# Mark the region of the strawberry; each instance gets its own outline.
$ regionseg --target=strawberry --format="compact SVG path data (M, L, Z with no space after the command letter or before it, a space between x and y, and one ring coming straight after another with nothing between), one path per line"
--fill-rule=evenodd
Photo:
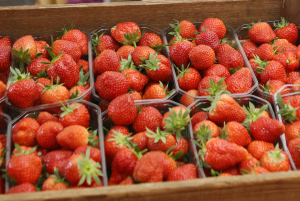
M39 157L42 161L44 157L49 151L47 149L40 148L36 150L38 158Z
M112 36L115 40L124 44L130 45L134 45L136 48L136 44L142 37L141 31L138 25L133 22L122 22L124 23L119 23L111 29L111 34Z
M194 96L199 96L199 94L198 90L193 89L188 91L183 95L182 95L179 101L179 103L187 107L197 100L193 97ZM190 95L194 95L192 96Z
M289 42L288 40L284 39L275 39L274 43L273 44L275 50L276 48L277 52L278 53L279 53L283 51L283 52L289 50L294 51L297 55L297 47Z
M223 173L218 176L220 177L227 177L234 176L228 173Z
M58 144L64 148L71 150L75 150L77 148L81 146L87 145L88 143L89 134L86 128L82 126L78 125L70 125L72 126L65 127L56 137Z
M196 167L194 164L186 164L186 165L179 167L171 172L170 173L168 176L167 181L179 181L186 180L195 179L197 178L197 174Z
M131 56L135 49L133 46L127 45L123 45L125 46L120 47L116 52L120 60L123 58L124 59L128 59L129 53Z
M11 43L9 38L5 37L6 38L1 38L0 41L0 73L2 73L8 70L11 64Z
M153 33L144 33L143 37L141 38L137 44L139 46L148 46L152 48L152 49L156 49L163 45L162 40L157 34Z
M200 122L206 120L208 120L207 112L201 111L202 112L198 112L192 116L191 122L193 129L195 125Z
M204 45L199 45L195 47L189 52L189 58L193 67L199 70L205 69L208 68L213 65L215 57L215 55L214 51L211 47Z
M134 183L134 182L131 177L129 177L123 180L123 181L118 184L120 185L133 185Z
M209 119L219 125L221 125L225 122L236 121L240 123L242 123L245 119L247 115L246 114L243 110L243 109L233 98L226 94L222 94L218 93L214 100L212 97L208 97L208 100L212 101L210 108L206 108L203 110L208 111L208 115Z
M40 99L42 104L47 104L59 102L67 100L69 100L69 92L67 88L61 84L59 84L60 80L58 77L56 85L53 85L53 80L51 77L51 85L45 85L42 93Z
M228 50L234 50L234 48L230 45L227 43L221 43L218 47L218 48L215 53L216 55L216 61L218 62L220 59L222 54L226 52Z
M9 85L7 90L7 94L9 101L13 103L15 105L20 108L27 108L32 107L37 96L38 95L36 85L33 79L30 78L29 73L27 74L21 74L21 72L17 69L15 69L15 70L11 68L11 72L12 72L14 76L11 80L11 84Z
M250 171L250 174L252 175L255 174L253 175L262 174L269 173L269 171L263 167L259 166L255 166L257 167L253 167Z
M10 71L10 69L2 73L0 73L0 81L4 82L2 83L7 83L9 77Z
M229 70L232 68L237 68L245 66L243 58L241 54L241 53L234 49L228 49L228 50L222 53L219 53L219 55L217 55L218 60L219 64L223 65L224 66Z
M180 160L185 157L186 154L189 150L189 144L187 140L185 138L181 137L180 136L179 140L176 140L175 149L174 147L171 151L171 154L169 154L173 157L174 157L178 154L180 154L176 160Z
M83 69L83 73L85 73L89 72L89 62L83 59L81 59L78 61L78 65L79 69L82 68Z
M150 152L151 151L160 151L164 152L168 151L171 147L175 146L176 141L174 136L169 133L169 132L162 131L161 132L159 126L158 128L157 126L156 133L152 131L147 128L147 132L146 134L149 139L148 138L147 146Z
M196 36L196 40L195 42L197 46L200 45L205 45L211 47L214 51L218 50L218 46L220 45L220 41L218 36L216 32L212 31L204 30L204 27L201 33Z
M120 47L120 45L116 42L112 36L108 35L103 35L102 33L99 37L97 33L94 33L94 36L96 36L92 38L92 42L94 50L96 54L100 54L105 50L110 50L117 51Z
M64 169L64 175L66 179L71 185L75 186L75 185L79 186L82 185L89 186L93 184L94 183L101 185L101 181L99 177L99 176L103 176L103 174L101 170L101 165L97 162L90 158L90 149L88 149L86 153L86 155L81 155L77 154L72 156L68 159L67 160L66 165Z
M250 69L243 67L237 71L225 80L225 81L227 85L227 90L233 94L238 93L246 93L251 90L252 86L252 75Z
M255 24L253 22L251 27L250 25L249 28L248 26L249 30L248 34L250 39L250 40L257 44L267 43L270 42L276 38L276 36L275 32L274 32L269 24L265 22L259 22Z
M212 138L216 138L220 136L220 131L217 125L213 122L209 120L203 120L193 125L193 134L196 140L200 139L201 135L203 135L205 133L209 133Z
M57 122L56 122L49 121L41 125L37 131L36 135L36 139L40 147L41 146L43 148L51 150L51 149L55 149L59 148L59 145L57 141L56 142L56 137L63 129L64 128L62 124Z
M295 71L298 70L299 66L299 60L297 58L296 54L292 51L284 51L284 53L287 59L286 62L287 63L285 67L286 71L289 72Z
M136 70L132 69L126 69L128 70L123 70L122 73L126 78L130 85L129 88L130 89L138 91L142 91L145 85L148 84L149 80L148 76L147 76Z
M129 87L129 83L126 78L122 73L112 71L108 71L101 74L103 75L98 76L95 85L95 89L98 93L100 97L106 100L112 100L118 96L124 94L128 91Z
M38 78L36 82L36 89L38 94L35 100L34 105L38 105L41 104L41 100L40 99L43 92L45 88L43 87L47 85L51 86L49 85L51 85L51 80L47 78Z
M264 85L266 86L260 85L260 88L262 88L264 92L270 93L271 94L275 94L281 87L285 85L285 83L280 80L270 80Z
M259 118L251 124L250 128L250 132L251 132L255 140L259 140L272 143L276 143L275 142L284 132L284 125L280 122L277 120L272 119L265 117L261 117Z
M178 72L177 78L178 80L178 84L181 89L185 91L188 91L193 89L197 89L198 86L200 81L201 81L201 76L200 74L195 68L191 67L184 68L182 65L181 70L180 69L176 67L176 68Z
M80 78L77 84L78 85L73 87L69 90L70 98L71 99L77 98L84 95L84 97L83 99L87 101L91 101L91 92L87 92L89 89L90 88L89 79L90 72L84 73L84 72L83 68L80 68L80 72L79 76Z
M249 101L249 106L247 109L244 105L243 108L244 112L248 115L247 116L243 123L243 125L247 127L249 126L255 121L259 118L262 117L270 118L269 114L264 110L268 109L268 105L267 104L262 106L261 108L255 108L254 104L253 103Z
M254 141L251 142L248 147L248 151L252 156L258 160L260 160L260 159L264 153L268 151L273 150L275 149L274 145L272 143L268 143L268 142L254 140Z
M282 16L281 21L282 22L277 24L274 22L275 29L276 27L275 32L276 36L282 39L285 39L289 41L290 43L295 44L296 44L298 37L298 29L296 25L292 23L288 23Z
M226 174L224 173L229 174L233 176L236 175L240 175L238 168L238 166L235 166L228 168L222 171L222 173L223 173Z
M288 156L285 152L280 149L278 143L275 148L275 150L271 150L264 153L261 158L260 160L261 162L261 166L265 168L271 172L284 171L288 171L290 167L289 165L289 161Z
M57 169L55 167L55 174L48 177L44 182L42 186L42 191L53 190L63 190L68 188L68 187L65 181L64 182L64 178L60 178L62 177L60 176Z
M253 53L257 48L257 46L250 40L246 40L243 44L242 46L245 53L248 59L254 58L253 57Z
M300 144L300 138L296 138L291 140L288 142L288 149L290 153L294 163L297 169L299 169L300 167L300 152L299 148Z
M38 77L39 72L40 73L44 73L42 72L47 69L48 65L43 63L45 62L50 63L50 61L48 59L44 58L36 58L38 59L34 59L32 62L31 61L27 67L27 69L31 76Z
M133 129L137 132L142 132L146 131L146 127L147 128L153 131L156 131L157 127L160 127L161 123L163 118L160 112L155 108L151 106L150 106L143 108L139 114L138 114L136 119L134 123L133 124Z
M18 122L13 128L12 133L12 137L13 143L16 143L20 145L28 146L32 147L36 145L37 144L36 139L36 133L40 126L38 122L34 119L30 117L26 117Z
M298 121L296 121L292 124L285 124L285 136L287 144L294 139L298 138L298 136L300 132L300 121L296 120Z
M101 152L99 148L93 147L87 145L85 146L81 146L75 149L73 153L73 155L79 154L83 153L82 154L86 155L87 150L90 149L90 158L94 160L96 162L101 163Z
M143 99L163 99L165 98L173 92L173 89L172 91L168 91L168 84L165 88L161 82L158 84L154 84L150 86L145 88L145 92L143 96Z
M81 53L81 55L83 55L87 54L88 48L88 39L86 35L84 33L77 29L72 29L75 27L72 25L69 30L64 27L61 32L57 32L61 35L62 35L62 39L65 40L78 43L80 47Z
M102 75L104 72L109 71L119 71L120 69L120 60L117 54L112 50L108 50L105 50L102 52L94 59L93 64L94 71L95 75Z
M240 123L233 121L231 122L229 122L225 125L221 131L221 138L226 140L229 142L234 143L238 145L243 147L247 147L251 142L252 140L250 135L245 127Z
M219 92L222 90L226 90L227 88L226 82L224 81L225 77L211 76L205 76L200 82L198 88L199 96L206 96L210 95L214 96Z
M225 77L225 79L229 77L230 75L229 70L224 66L220 64L214 64L205 71L204 74L205 78L207 76L214 76Z
M145 132L141 132L137 133L134 135L133 134L133 139L130 141L135 144L136 144L136 145L140 150L144 150L148 148L147 147L148 139L149 139L146 134L147 132L146 130Z
M194 24L189 21L185 20L181 21L180 24L177 20L176 23L177 21L177 27L175 23L175 25L171 25L171 27L175 29L175 31L178 31L181 37L185 39L187 39L194 38L195 36L195 32L197 32L197 30Z
M45 166L46 169L50 174L54 174L54 170L55 166L59 171L62 168L64 168L64 166L62 166L65 160L69 158L73 153L72 151L64 150L55 150L50 152L45 155L42 161Z
M300 47L299 45L296 49L296 52L297 58L300 58Z
M150 53L154 54L156 53L155 50L147 46L139 46L135 48L131 55L132 57L132 61L134 62L135 66L137 66L142 65L144 61L149 59L149 57Z
M132 124L135 120L137 116L137 109L135 104L134 101L129 94L125 94L120 96L119 96L113 100L111 102L108 107L108 115L116 125L128 125Z
M72 103L70 106L68 103L67 108L63 103L62 106L64 106L60 109L64 112L60 114L59 121L63 126L63 127L67 127L73 125L78 125L88 128L89 126L90 117L88 109L83 104L79 103Z
M0 82L0 98L4 97L6 89L6 85L1 81Z
M257 55L262 61L267 60L269 61L273 59L275 55L275 51L273 50L273 46L267 43L265 43L261 45L253 52L253 55Z
M7 194L25 193L27 193L36 192L36 188L33 184L26 182L27 183L23 183L15 186L9 189L6 193Z
M54 55L58 56L61 54L67 54L71 56L76 63L78 62L82 54L80 44L76 42L72 42L67 40L55 40L53 44L52 50L54 54ZM53 58L50 53L49 53L52 58Z
M291 123L296 120L299 120L300 114L300 110L298 109L299 105L300 97L299 95L292 96L294 97L288 96L283 99L282 98L280 94L278 92L277 97L277 102L281 109L281 110L277 112L282 116L283 121L288 121Z
M37 182L41 174L42 168L42 162L40 158L34 155L29 152L30 153L27 153L21 154L12 158L8 161L6 169L7 169L7 173L9 177L15 180L17 184L26 183L28 182L33 184Z
M170 52L170 56L172 60L177 66L181 66L184 65L184 67L187 67L189 63L189 53L194 47L194 46L190 41L182 40L184 41L179 40L177 41L169 47Z
M218 35L219 39L225 38L224 37L226 33L226 28L224 24L220 19L216 18L206 18L202 23L199 29L199 31L200 33L203 29L206 30L214 31Z
M253 158L251 154L248 154L248 158L244 160L244 161L239 164L239 171L241 174L251 170L254 167L259 165L259 161L255 158Z
M36 46L37 50L37 53L36 58L44 58L49 59L50 56L46 49L43 47L51 47L46 43L48 42L42 41L35 41Z
M140 93L136 91L132 91L126 94L129 94L134 101L137 100L142 100L142 97Z

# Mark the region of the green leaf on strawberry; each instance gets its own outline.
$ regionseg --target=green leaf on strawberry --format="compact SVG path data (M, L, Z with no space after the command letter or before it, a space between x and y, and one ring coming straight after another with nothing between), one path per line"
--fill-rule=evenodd
M125 59L121 58L120 67L120 72L122 72L124 70L131 69L136 70L136 65L135 67L133 60L132 62L132 57L130 53L128 56L128 59Z
M268 105L267 104L262 106L262 107L257 110L252 102L249 101L249 106L247 109L244 105L243 108L243 109L247 116L243 123L244 126L246 127L250 126L250 124L257 120L259 118L264 116L265 115L260 114L268 108Z
M121 133L114 130L113 129L114 135L113 133L112 138L108 139L108 141L116 141L118 146L118 144L122 144L132 149L136 144L130 141L134 138L130 136L133 134L131 133L128 135L122 135Z
M159 127L157 127L156 133L146 127L146 129L148 133L146 133L146 136L150 138L155 138L154 143L158 143L160 139L163 143L166 143L166 136L170 134L169 133L164 131L161 131Z
M231 94L228 90L224 90L227 86L228 85L222 86L223 82L224 84L225 77L223 77L217 82L219 83L214 82L216 81L212 79L209 80L210 88L205 89L203 90L209 92L211 96L215 96L220 92L222 92L222 94Z
M277 95L277 102L278 104L281 108L281 110L277 112L283 117L285 121L289 121L290 123L294 123L295 120L299 120L299 118L294 114L296 114L296 110L300 109L298 108L292 108L292 110L289 106L290 100L288 100L287 104L284 104L283 100L280 94L279 92Z
M138 37L139 31L140 30L136 29L136 32L132 34L133 33L124 33L124 38L127 39L123 42L122 43L126 45L133 45L134 47L138 46L135 44L143 37L144 33L143 31L140 37Z
M60 104L64 107L61 107L61 110L64 112L60 114L60 117L63 117L68 114L73 113L75 109L79 108L81 106L75 105L76 106L71 106L68 104L67 103L67 107L62 103Z

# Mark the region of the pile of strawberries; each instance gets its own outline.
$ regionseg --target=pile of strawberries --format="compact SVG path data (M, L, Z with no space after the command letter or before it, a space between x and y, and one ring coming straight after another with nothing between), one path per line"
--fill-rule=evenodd
M299 69L300 48L295 45L298 39L298 28L295 24L286 22L283 17L280 22L274 24L275 30L273 30L270 24L265 22L259 22L250 26L249 27L249 39L241 42L243 42L242 46L244 50L259 83L260 92L259 95L267 94L266 98L272 103L272 94L275 94L279 88L286 84L300 84L300 74L297 70ZM288 93L286 90L283 94Z
M17 66L15 69L11 68L12 75L10 77L7 89L7 95L8 101L16 107L21 109L28 108L42 104L49 104L64 101L75 98L83 94L86 95L85 99L89 101L91 100L91 94L87 94L90 87L88 80L89 76L89 62L80 58L88 53L88 40L86 35L80 31L71 27L70 31L64 28L59 39L52 41L51 48L46 41L37 41L30 35L24 36L20 38L13 44L11 52L13 53L14 60Z
M215 96L220 90L228 90L227 93L237 94L244 93L249 93L253 85L252 76L250 69L246 67L241 53L232 47L228 38L224 38L226 32L226 28L223 22L216 18L207 18L200 26L198 31L193 23L185 20L177 23L176 25L170 24L174 31L169 33L169 35L174 36L169 42L169 49L171 58L177 70L177 80L179 88L187 93L181 97L180 103L186 106L190 105L194 100L189 94L202 97L210 95Z
M46 111L39 112L32 115L26 115L15 124L12 129L12 141L15 147L7 164L6 169L6 177L10 181L11 187L7 193L32 192L39 190L60 190L70 188L103 186L101 176L103 176L101 169L101 153L99 145L98 133L97 129L93 131L89 130L90 126L90 119L96 117L91 117L87 108L84 103L73 103L70 105L63 105L59 115L54 115ZM1 140L0 147L5 145L4 139L0 136Z
M4 97L6 89L6 86L10 71L11 59L11 39L7 37L5 37L0 39L0 79L0 101Z
M288 171L290 167L288 155L283 150L279 148L279 144L275 144L280 136L285 132L285 126L279 121L274 119L265 111L269 105L265 105L260 108L256 108L250 101L246 103L249 107L241 106L233 98L226 94L219 92L215 98L209 96L210 106L206 108L202 108L203 111L198 112L192 116L192 123L194 134L195 142L198 146L200 163L206 168L205 171L207 175L220 176L229 176L245 174L260 174L279 171ZM191 111L198 110L198 106Z
M173 80L171 63L167 57L162 54L161 50L164 46L162 42L161 36L155 33L142 33L140 27L136 24L132 22L126 22L118 24L110 30L111 35L105 35L102 33L99 37L97 32L93 34L93 48L96 55L93 62L93 66L95 79L95 97L102 100L109 102L115 98L127 92L131 92L135 100L150 99L165 99L172 91L169 90L169 82Z

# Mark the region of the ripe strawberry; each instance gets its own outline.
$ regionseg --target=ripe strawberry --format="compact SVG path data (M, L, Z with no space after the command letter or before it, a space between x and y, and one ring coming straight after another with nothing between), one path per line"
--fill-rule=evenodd
M2 73L8 70L11 64L11 43L9 38L5 37L6 38L1 38L0 41L0 73Z
M102 75L104 72L109 71L119 71L120 69L120 60L117 54L112 50L105 50L102 52L94 59L93 64L94 71L95 75Z
M214 64L205 71L204 74L205 78L207 76L214 76L225 77L225 79L229 77L230 75L229 70L224 66L220 64Z
M177 78L178 80L178 84L181 89L185 91L188 91L193 89L197 89L198 86L201 79L201 75L200 74L195 68L191 67L184 68L182 65L181 70L180 69L176 67L176 68L178 72Z
M215 51L217 51L220 44L220 41L218 36L216 32L212 31L204 30L202 30L203 32L197 35L195 41L196 45L205 45L210 47Z
M215 54L212 48L208 46L204 45L199 45L195 47L189 52L189 58L193 67L199 70L205 69L208 68L213 65L215 57Z
M45 155L42 161L45 166L46 170L51 174L54 174L54 170L55 166L59 171L62 168L64 168L63 164L65 160L69 158L73 153L72 151L64 150L55 150L50 152Z
M51 47L46 43L48 42L42 41L35 41L35 42L37 49L37 53L36 58L44 58L49 59L50 56L48 52L44 47ZM38 55L40 56L37 56Z
M168 91L168 84L165 88L161 82L158 84L154 84L150 86L149 85L145 88L145 92L143 96L143 99L163 99L167 97L167 96L173 92L173 89L172 91Z
M295 44L296 44L298 37L298 29L296 25L292 23L288 23L282 16L281 21L282 22L277 24L275 23L274 22L275 29L276 27L275 32L276 36L282 39L287 39L290 43Z
M300 72L294 71L293 72L289 72L288 75L286 84L293 84L300 76Z
M228 173L223 173L218 176L220 177L225 177L234 176Z
M206 132L207 134L209 133L212 138L216 138L220 136L221 134L218 126L213 122L209 120L203 120L193 125L193 134L196 140L198 141L202 135L204 135Z
M142 100L142 98L141 93L140 93L136 91L132 91L126 94L129 94L134 101L137 100Z
M269 94L274 94L284 85L286 84L280 80L269 80L266 84L265 86L261 85L260 84L260 88L262 88L264 92L271 93Z
M179 23L177 20L177 23L175 25L171 25L171 27L175 29L175 31L178 31L181 37L185 39L189 39L195 37L195 32L197 32L197 30L194 24L186 20L184 20Z
M191 122L193 129L195 125L200 122L206 120L208 120L208 117L207 112L201 111L202 112L198 112L192 116Z
M118 184L120 185L133 185L134 183L134 182L131 177L129 177L123 180L123 181Z
M223 65L224 66L229 70L232 68L237 68L245 66L243 58L241 54L241 53L234 49L228 49L228 50L222 53L218 53L220 54L217 56L219 64Z
M299 66L299 60L297 58L296 54L292 51L284 51L284 53L287 59L286 62L287 63L285 67L286 71L289 72L295 71L298 70Z
M240 123L233 121L231 122L229 122L225 125L224 126L222 131L221 132L221 138L226 140L229 142L234 143L238 145L243 147L247 147L251 142L252 140L250 135L245 127Z
M246 159L242 162L239 164L239 171L241 174L247 172L245 171L249 171L254 167L259 165L259 161L250 154L249 153L247 159Z
M130 54L131 56L134 51L136 49L132 46L128 45L123 45L125 46L120 47L116 52L120 60L123 58L124 59L128 59L128 57Z
M65 181L64 182L64 178L60 178L62 177L60 176L57 169L54 170L56 170L54 175L49 176L44 182L42 186L42 191L53 190L63 190L68 188L68 187Z
M79 69L82 68L83 69L83 73L85 73L89 72L89 62L83 59L81 59L78 61L78 65Z
M216 55L216 62L219 62L220 59L222 54L226 52L228 50L234 50L234 48L230 45L227 43L221 43L218 47L218 48L215 53Z
M86 155L87 150L90 149L90 158L94 160L96 162L101 163L101 152L99 148L93 147L87 145L85 146L81 146L75 149L73 153L73 155L74 155L82 153L82 154Z
M179 40L177 41L169 47L170 52L170 56L172 60L177 66L181 66L184 65L184 67L187 67L189 63L189 53L194 47L194 46L190 41L182 40L184 41Z
M0 82L0 98L4 97L6 89L6 85L1 81Z
M176 142L175 137L168 132L162 131L160 131L159 126L158 128L157 126L156 133L152 131L147 128L147 132L146 134L149 139L148 138L147 146L150 152L151 151L160 151L164 152L168 151L171 147L175 146Z
M11 102L15 105L20 108L27 108L32 107L37 96L38 95L35 81L34 80L30 78L29 73L27 74L21 74L21 72L17 69L15 69L15 70L11 68L11 72L12 72L14 76L11 81L11 83L8 87L7 91L7 95L10 102Z
M299 120L300 114L299 105L300 97L299 95L289 96L288 96L283 99L282 98L280 94L278 92L277 97L277 102L281 109L281 110L277 112L282 116L283 121L288 121L291 123L296 120Z
M141 38L137 44L139 46L148 46L154 49L157 49L158 48L163 44L161 38L157 34L153 33L144 33L143 37Z
M251 27L250 25L249 27L249 31L248 33L250 40L257 44L267 43L270 42L276 38L276 36L275 32L274 32L269 24L265 22L259 22L255 24L253 22Z
M250 171L250 174L252 175L255 174L253 175L262 174L269 173L269 171L263 167L259 166L257 166L253 167Z
M260 160L261 162L261 166L265 168L271 172L284 171L288 171L290 166L289 165L289 160L288 156L285 152L280 149L278 143L275 148L275 150L271 150L264 153L261 158Z
M64 169L64 175L66 179L71 185L76 186L74 185L81 186L79 185L89 186L93 184L94 183L101 185L101 181L99 177L99 176L103 176L103 174L101 170L101 165L97 162L90 158L90 149L88 149L86 153L86 155L82 155L78 154L72 156L68 159L67 160L66 165Z
M273 144L267 142L254 140L254 141L251 142L248 147L248 151L252 156L258 160L260 160L261 156L266 152L272 150L276 149L275 148Z
M257 48L257 46L250 40L245 40L245 41L242 46L245 53L248 59L255 58L253 57L253 53Z
M94 50L96 54L100 54L105 50L110 50L117 51L120 47L120 45L116 42L112 36L108 35L103 35L102 33L99 37L97 33L94 33L95 37L92 38L92 42Z
M18 39L13 45L12 49L12 53L13 53L15 58L18 62L29 63L28 60L28 59L33 60L35 57L37 53L37 48L34 39L31 35L27 35Z
M300 167L300 152L299 148L300 144L300 138L296 138L291 140L288 142L288 149L290 153L294 163L297 169L299 169Z
M236 175L240 175L238 168L238 166L235 166L228 168L222 171L222 173L230 174L232 176Z
M275 50L276 48L277 52L278 53L279 53L283 51L283 52L288 50L293 51L295 51L296 55L297 53L297 47L289 42L288 40L284 39L275 39L274 43L273 44Z
M39 59L35 59L31 62L29 64L27 67L27 69L31 76L38 77L38 73L43 73L43 71L47 69L48 65L43 63L45 62L50 63L50 61L48 59L44 58L37 58Z
M26 117L18 122L14 127L12 131L12 137L13 143L16 143L20 145L32 147L36 145L37 144L36 139L36 133L40 126L38 122L34 119L30 117Z
M40 148L36 150L38 158L39 157L42 161L44 157L49 151L47 149Z
M156 131L157 127L160 127L161 123L163 118L160 112L155 108L151 106L150 106L143 108L139 114L138 114L136 119L134 123L133 124L133 129L137 132L142 132L146 131L146 127L147 128L153 131Z
M261 45L253 52L253 55L257 55L262 61L266 60L270 61L274 58L275 54L275 51L273 50L273 46L268 43L265 43Z
M137 133L134 135L133 134L133 139L130 141L135 144L136 144L136 145L141 151L147 149L147 145L148 141L149 138L147 137L146 133L148 133L146 130L145 132L141 132Z
M220 93L216 95L215 99L209 96L209 100L212 101L211 106L212 107L206 108L205 107L205 111L208 111L208 115L209 119L219 125L221 125L225 122L236 121L240 123L242 123L245 119L247 115L246 114L243 110L243 109L233 98L226 94L223 94L219 95Z
M71 58L73 58L76 63L78 62L82 54L80 44L76 42L72 42L67 40L58 40L54 41L52 49L54 54L54 55L58 56L61 54L67 54L71 56ZM52 55L49 52L50 56Z
M27 193L36 192L36 188L33 184L26 182L27 183L23 183L15 186L9 189L6 193L7 194L25 193Z
M180 136L179 140L176 140L175 148L171 150L171 154L169 154L173 157L174 157L178 158L175 160L180 160L185 157L186 154L189 150L189 144L187 140L185 138L181 137ZM180 156L175 156L178 154Z
M255 108L254 104L253 103L249 101L249 106L247 109L244 105L243 108L244 112L248 115L247 116L243 123L243 125L247 127L249 126L255 121L259 118L262 117L270 118L269 114L264 110L268 109L268 105L267 104L262 106L261 108Z
M2 73L0 73L0 81L4 82L2 83L7 83L10 72L10 69Z
M135 120L137 116L137 108L134 102L134 101L129 94L125 94L120 96L119 96L113 100L111 102L108 107L108 115L116 125L128 125L132 124Z
M130 85L129 88L130 89L138 91L142 91L145 85L148 84L149 80L148 76L147 76L136 70L132 69L125 69L127 70L123 70L122 73L126 78Z
M90 87L89 78L90 72L84 73L83 68L80 68L80 72L79 76L80 78L77 84L78 85L73 87L69 90L70 98L71 99L77 98L84 95L83 100L90 101L91 101L91 92L86 92L88 91Z
M167 181L179 181L186 180L195 179L197 178L197 174L196 167L194 164L186 164L186 165L179 167L171 172L170 173L168 176Z
M285 136L287 144L294 139L298 138L298 134L300 133L300 121L297 120L296 122L295 120L293 124L285 124Z
M82 126L78 125L70 125L72 126L65 127L56 137L58 144L64 148L71 150L75 150L77 148L81 146L87 145L88 143L89 134L86 128Z
M55 149L59 148L59 145L57 141L56 142L56 137L63 129L64 128L62 124L57 122L56 122L49 121L41 125L37 131L36 135L36 139L40 147L41 146L43 148L51 150L51 149Z
M280 135L284 133L284 125L280 122L277 120L272 119L265 117L261 117L259 118L251 124L250 128L250 132L251 132L255 140L259 140L272 143L276 143L275 142L280 136Z
M62 103L63 107L60 109L64 112L60 114L59 121L63 126L63 127L67 127L73 125L78 125L88 128L89 126L90 117L88 109L83 104L79 103L72 103L71 105L67 105L67 107L63 104Z
M124 23L119 23L111 29L111 34L112 36L115 40L124 44L130 45L134 45L136 48L136 44L141 38L141 31L138 25L133 22L122 22Z
M143 64L145 60L148 60L149 58L150 53L154 54L156 53L155 50L147 46L139 46L135 48L131 55L132 55L132 61L134 62L135 66L138 66Z
M224 37L226 33L226 28L224 24L220 19L216 18L206 18L202 23L199 29L199 32L201 32L203 28L206 30L208 30L216 32L220 39L224 38Z
M55 85L53 85L53 80L51 77L51 85L44 85L44 89L40 97L40 100L42 104L47 104L59 102L67 100L69 100L69 93L68 89L60 84L59 85L60 79L57 79L57 84Z
M8 162L6 169L7 169L7 173L11 178L15 180L17 184L26 183L28 182L34 184L37 182L41 174L42 168L42 162L40 158L34 155L29 153L21 154L10 159Z
M47 78L45 78L41 77L43 78L38 78L36 82L36 86L37 94L38 94L35 100L34 105L38 105L41 104L41 99L40 101L41 95L42 94L44 90L44 86L49 85L51 85L51 80Z
M237 71L225 80L225 81L227 85L227 90L233 94L238 93L245 93L249 91L252 87L252 75L250 69L243 67Z
M194 89L188 91L183 95L182 95L179 101L179 103L187 107L197 100L193 97L194 96L199 96L199 94L198 90ZM190 95L194 95L192 96Z
M224 81L225 77L211 76L205 76L200 82L198 88L199 96L206 96L210 95L214 96L219 92L222 90L226 90L227 88L226 82Z

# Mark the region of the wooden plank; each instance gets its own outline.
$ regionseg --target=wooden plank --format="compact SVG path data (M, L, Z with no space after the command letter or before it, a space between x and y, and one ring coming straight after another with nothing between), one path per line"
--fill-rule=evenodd
M140 24L148 24L160 28L164 28L170 23L174 23L174 19L180 20L201 21L209 17L217 17L223 20L227 24L236 27L242 24L260 20L264 21L277 19L280 17L282 0L211 0L197 1L193 0L177 1L160 1L156 2L120 2L108 3L64 5L43 5L12 7L4 7L0 8L0 33L7 33L16 35L18 37L28 34L38 34L61 29L64 25L69 26L74 23L77 28L87 31L91 31L103 25L114 25L120 22L129 21L133 21Z
M287 20L290 22L297 23L299 24L300 22L300 11L299 13L300 1L298 0L285 0L283 3L282 16Z
M0 196L1 201L21 200L25 201L36 201L40 200L44 201L57 200L55 201L66 200L70 200L74 201L87 200L92 201L96 200L111 201L141 201L163 201L167 200L178 201L186 200L213 201L230 201L234 200L243 201L267 201L265 200L280 201L285 200L294 201L299 200L300 192L300 171L292 171L290 172L273 173L262 175L255 175L239 176L220 178L214 178L200 179L178 182L167 182L147 184L142 184L131 186L116 186L99 188L79 189L75 189L63 191L52 191L27 194L4 195Z

